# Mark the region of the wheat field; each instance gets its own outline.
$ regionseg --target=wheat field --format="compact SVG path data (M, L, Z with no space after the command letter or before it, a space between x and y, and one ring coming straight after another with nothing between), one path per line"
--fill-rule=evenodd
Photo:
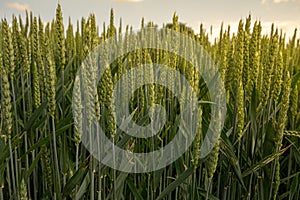
M155 103L163 106L166 111L166 123L157 135L148 139L135 138L122 133L114 118L115 109L112 105L114 85L125 72L142 63L157 63L164 64L184 75L196 93L199 102L204 102L200 107L195 140L182 156L166 167L148 173L127 173L108 167L95 158L82 143L82 104L80 95L72 92L82 90L76 82L77 71L83 67L84 60L101 42L113 37L115 42L122 44L118 51L124 51L139 38L143 38L143 31L152 28L160 29L152 22L145 22L142 18L140 31L136 33L130 25L116 24L113 8L110 15L110 24L104 24L102 33L97 26L96 17L92 14L73 25L70 18L68 25L64 25L62 8L59 4L53 21L46 23L32 13L26 12L26 20L13 15L9 20L3 18L0 23L0 193L0 199L188 199L300 199L300 186L299 182L300 168L300 43L296 29L293 37L287 38L285 33L273 24L267 34L262 33L262 22L251 19L250 15L239 22L238 31L222 25L219 37L211 42L209 33L200 24L200 31L196 32L179 21L175 12L171 23L164 24L164 28L172 30L191 38L204 48L218 68L226 93L226 107L227 111L223 127L211 152L203 158L199 158L201 144L209 127L210 120L221 121L218 117L213 119L209 103L211 99L207 84L191 63L169 52L155 49L147 49L132 51L127 55L116 59L107 69L94 90L89 87L82 89L95 98L87 98L96 109L94 114L109 138L121 148L134 152L148 152L162 147L175 137L178 124L179 106L180 102L168 88L153 84L146 85L137 89L130 98L129 111L134 112L133 119L139 125L149 124L148 108ZM173 45L178 46L187 54L193 52L185 42L176 40ZM88 71L85 78L88 84L92 84L93 72ZM147 76L154 76L151 68ZM180 83L176 83L175 87L181 87ZM162 46L170 44L157 43Z

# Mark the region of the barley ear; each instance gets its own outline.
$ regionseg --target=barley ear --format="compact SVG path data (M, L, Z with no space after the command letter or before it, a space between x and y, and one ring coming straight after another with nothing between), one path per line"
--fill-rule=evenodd
M240 83L238 87L237 106L237 130L238 140L241 140L242 134L243 134L244 122L245 111L243 110L245 109L244 102L244 93L243 86L240 80Z
M20 199L23 200L28 200L27 191L26 183L25 182L23 177L21 183L21 184Z

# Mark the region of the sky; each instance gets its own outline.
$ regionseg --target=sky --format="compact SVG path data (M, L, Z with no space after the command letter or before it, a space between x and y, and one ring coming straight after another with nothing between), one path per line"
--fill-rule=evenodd
M64 21L66 25L70 16L73 23L82 17L87 17L91 12L96 15L98 26L102 29L103 22L109 24L109 12L112 7L115 12L115 24L119 24L120 16L124 25L132 25L134 29L139 29L142 17L144 17L146 22L151 21L161 26L172 21L173 12L176 12L179 17L179 21L194 29L198 33L201 22L208 31L212 24L213 30L213 37L217 36L220 30L220 26L222 22L226 25L231 24L231 30L236 31L238 23L241 18L245 19L250 13L254 22L257 18L262 21L264 33L268 33L273 22L279 28L286 32L288 36L292 36L295 28L300 29L300 0L58 0L1 0L0 5L0 17L10 19L13 14L18 15L25 16L25 10L31 11L36 15L41 16L42 20L46 22L51 21L55 16L55 10L58 3L62 6Z

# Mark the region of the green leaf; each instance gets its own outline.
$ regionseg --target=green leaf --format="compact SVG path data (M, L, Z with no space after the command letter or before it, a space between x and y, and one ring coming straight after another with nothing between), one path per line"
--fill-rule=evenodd
M185 171L174 181L168 186L163 191L157 198L156 200L158 200L162 199L167 195L177 188L180 185L192 174L193 174L194 170L194 166L192 166Z
M116 188L115 188L111 191L116 191L116 196L113 198L117 199L121 199L121 195L123 194L123 191L122 191L124 187L126 181L126 177L127 178L129 174L128 173L120 172L120 173L116 179L117 180L113 180L116 181ZM112 197L114 194L114 192L112 192L105 198L108 199L112 199Z
M45 102L46 103L42 103L39 108L34 111L34 112L30 117L27 123L26 124L24 131L30 132L29 131L36 122L38 121L39 117L43 115L44 114L43 110L44 111L45 108L46 110L47 103Z
M199 188L200 194L201 196L205 198L206 198L207 192L206 190L200 189ZM220 199L211 194L208 194L208 196L209 200L218 200Z
M260 169L274 160L280 156L287 150L292 146L290 144L289 146L281 150L266 157L257 163L252 166L248 169L243 172L242 177L245 177L256 171Z
M90 182L90 174L86 174L86 175L83 181L82 182L82 183L77 193L76 194L76 199L81 199L83 195L87 192L87 188Z
M88 169L86 168L81 168L76 171L76 172L66 184L63 190L63 196L66 197L70 194L75 187L81 183L82 183L83 179L86 175L88 176L90 175L87 175Z
M294 196L298 191L297 189L299 184L298 185L299 181L298 182L299 173L293 180L290 191L289 200L295 199L293 198Z
M129 187L130 191L133 193L134 197L138 200L142 200L144 199L141 195L140 193L135 186L131 180L127 180L126 182Z
M32 153L30 152L34 150L39 147L40 147L45 144L50 142L51 138L52 140L52 135L49 134L48 136L42 139L41 139L30 147L25 153L22 157L26 156L26 154ZM72 124L69 124L65 126L60 129L57 129L56 132L56 137L57 137L63 133L64 133L65 130L69 128Z
M38 162L42 156L44 152L42 151L41 150L35 158L33 162L30 166L28 170L25 175L25 180L26 180L28 179L35 168L37 166Z
M222 145L220 150L230 162L230 163L234 170L236 176L238 180L241 184L243 188L247 191L247 187L246 189L243 179L243 177L241 171L241 170L238 159L235 154L234 152L234 148L226 134L222 133L221 136L221 141L222 141L221 145Z
M9 145L8 144L4 144L3 147L5 148L1 148L0 159L0 164L4 163L4 161L10 157L9 149ZM18 135L16 136L11 139L12 143L12 149L13 149L18 146L18 145L21 141L21 137Z

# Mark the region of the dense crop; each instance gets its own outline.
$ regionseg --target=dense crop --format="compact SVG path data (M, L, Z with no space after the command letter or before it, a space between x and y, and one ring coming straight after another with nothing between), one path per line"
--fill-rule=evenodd
M175 13L172 22L165 27L189 36L199 43L211 56L217 65L225 85L227 97L227 113L223 130L210 154L204 159L199 159L200 147L211 119L209 104L203 103L199 110L200 117L195 141L184 155L166 168L149 173L137 174L130 174L110 169L91 156L81 142L82 120L82 106L79 94L73 96L72 90L81 91L80 85L74 84L77 70L86 66L85 76L89 85L94 83L93 71L87 66L81 65L86 56L102 41L115 36L116 42L128 44L117 50L123 52L147 28L158 28L151 22L146 24L142 21L140 32L134 33L128 25L122 38L122 20L118 28L114 24L114 15L112 9L109 26L103 25L103 32L99 33L94 14L77 22L76 30L69 19L69 25L64 27L62 9L58 4L55 20L45 25L39 17L26 13L26 20L13 16L11 26L5 18L0 23L0 167L0 199L142 199L300 199L299 173L300 169L300 80L300 39L296 39L297 31L289 41L283 32L272 26L269 34L263 35L260 21L252 22L251 16L240 22L236 33L222 25L220 35L213 43L201 24L199 34L179 22ZM122 148L135 152L148 152L166 145L176 135L176 124L179 102L167 88L155 84L143 86L136 91L130 101L130 111L135 113L133 117L137 124L144 125L149 122L147 107L156 104L161 104L166 108L167 122L159 134L151 139L138 139L124 136L120 131L114 119L113 94L113 86L125 72L142 63L161 63L177 70L184 75L197 93L200 102L209 102L210 98L205 82L191 64L183 59L169 52L150 49L135 50L123 58L118 58L104 74L95 91L91 87L83 88L87 96L91 96L89 104L96 106L95 115L109 137ZM182 41L174 41L173 48L182 45ZM148 77L140 77L145 79L154 77L153 72L149 71ZM191 53L192 49L184 49L185 53ZM133 82L127 86L132 87Z

